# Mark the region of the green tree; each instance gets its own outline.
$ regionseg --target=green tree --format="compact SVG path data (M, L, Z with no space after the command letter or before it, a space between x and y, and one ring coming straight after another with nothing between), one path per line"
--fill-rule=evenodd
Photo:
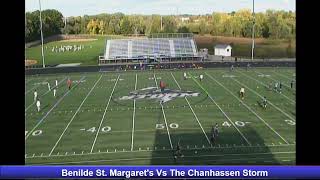
M126 16L121 20L120 24L121 34L133 34L133 31L129 20L127 16Z
M179 33L190 33L190 29L189 31L188 27L184 26L180 27L179 27L177 31Z

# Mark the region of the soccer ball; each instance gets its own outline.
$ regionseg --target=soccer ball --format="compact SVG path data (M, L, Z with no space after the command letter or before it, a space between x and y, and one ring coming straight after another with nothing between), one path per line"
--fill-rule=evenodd
M259 87L260 86L257 86L257 90Z
M197 151L195 151L195 154L197 154Z

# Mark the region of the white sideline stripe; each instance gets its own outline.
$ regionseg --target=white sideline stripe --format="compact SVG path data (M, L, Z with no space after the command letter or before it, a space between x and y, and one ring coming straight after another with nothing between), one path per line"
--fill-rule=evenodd
M30 158L30 159L35 158L51 158L63 156L69 157L70 156L83 156L98 155L103 154L122 153L130 153L149 152L167 151L171 151L171 149L159 149L156 147L155 146L155 150L141 150L141 147L139 150L127 151L121 151L115 152L113 151L109 152L108 149L104 152L97 152L89 153L83 154L85 153L76 154L75 152L72 154L65 156L67 155L60 155L42 156L36 156L32 157L28 156L26 157L27 159ZM271 148L280 147L295 146L295 144L290 144L274 145L256 146L231 146L225 147L227 146L221 146L219 143L219 147L209 147L205 148L205 150L212 149L232 149L251 148ZM195 147L196 148L190 148L189 144L186 148L181 148L185 151L199 150L203 150L203 148L199 148Z
M236 126L233 122L221 108L215 101L207 91L194 79L192 78L198 85L200 88L204 90L204 91L215 105L216 105L223 114L229 121L239 133L247 143L251 146L251 144L248 140L243 134Z
M213 146L212 145L209 139L202 126L198 118L190 104L186 96L185 99L189 106L191 110L199 125L209 144L209 145ZM176 80L173 74L172 73L171 71L171 75L175 82L181 91L181 88L179 84Z
M35 102L32 102L25 110L25 112L32 106ZM45 93L40 96L41 97L45 95L50 92L48 89ZM66 77L59 82L58 81L58 85L66 79ZM52 87L54 88L57 86Z
M271 77L266 77L273 80L274 81L281 81L276 79L275 79ZM289 86L284 83L282 83L283 85L290 88L290 86ZM263 74L257 71L253 71L258 74L262 74L263 76Z
M83 163L94 162L98 162L117 161L123 161L140 160L159 159L169 159L173 157L171 156L159 156L157 157L150 157L136 158L132 158L114 159L100 160L82 161L74 161L64 162L46 163L43 164L62 164ZM204 155L188 156L184 156L184 158L189 158L208 157L216 157L235 156L244 156L259 155L278 154L294 154L297 152L293 151L288 151L286 152L275 152L257 153L252 153L234 154L224 154L208 155ZM267 158L270 159L270 157ZM285 157L288 158L290 157ZM222 159L225 160L227 159Z
M266 86L267 86L267 85L258 80L247 75L239 71L235 71L238 72L247 77L251 79L256 81L257 82L258 82L263 85ZM296 102L297 101L293 100L290 98L281 93L280 95L284 96L284 97L293 103L290 103L294 105Z
M34 130L39 126L41 122L45 120L45 119L56 106L62 101L67 94L69 94L70 91L67 91L54 105L45 115L46 116L43 116L40 120L34 127L30 132L25 138L26 141L27 139ZM85 78L85 77L84 75L81 79L81 80ZM73 86L72 89L75 87L77 86L75 86ZM78 85L80 83L76 84Z
M133 110L132 123L132 127L131 142L131 151L133 151L134 133L135 123L135 118L136 104L135 106L136 102L134 98L133 100ZM137 88L137 74L135 74L135 92Z
M169 141L171 148L172 150L173 148L173 147L170 134L168 127L168 126L165 114L163 107L164 106L160 103L163 115L165 121L166 127L167 132ZM154 78L153 78L155 82L157 88L158 90L158 87L155 74L153 74L154 76Z
M72 122L76 115L79 111L82 106L91 93L102 77L102 74L100 77L95 83L91 89L81 103L71 119L67 125L57 141L56 142L54 146L51 151L50 150L49 156L51 155L58 144L66 131L67 130L69 126Z
M282 110L275 105L269 100L268 102L270 103L268 104L272 104L271 105L282 113L289 118L294 121L295 121L294 118L293 118ZM242 83L241 83L237 80L233 78L230 79L233 79L235 81L239 84L247 88L253 92L258 96L261 98L263 98L260 94L250 88Z
M90 153L92 153L93 150L98 136L100 129L106 114L107 110L109 106L110 101L114 92L116 86L120 76L120 74L119 74L116 81L114 85L111 93L108 100L106 107L104 111L104 113L100 122L98 130L95 136L95 138L92 145Z
M290 143L284 138L275 130L267 123L246 104L239 98L236 96L227 88L217 80L210 75L206 72L205 73L206 75L217 83L226 90L239 101L249 110L257 117L275 133L285 142L288 144Z
M25 92L25 96L27 94L34 89L40 86L40 84L39 84L35 86L30 89L29 90ZM47 81L49 79L47 78L44 80L42 81Z

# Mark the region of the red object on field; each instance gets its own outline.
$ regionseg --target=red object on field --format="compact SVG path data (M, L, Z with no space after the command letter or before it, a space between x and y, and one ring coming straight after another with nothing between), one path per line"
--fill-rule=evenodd
M162 81L160 81L160 87L161 89L165 88L165 83Z

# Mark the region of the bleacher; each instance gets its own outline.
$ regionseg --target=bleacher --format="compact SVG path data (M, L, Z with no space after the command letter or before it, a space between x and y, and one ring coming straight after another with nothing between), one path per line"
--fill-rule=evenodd
M131 39L113 39L107 40L106 45L104 57L100 59L99 64L103 64L115 62L120 62L145 61L158 61L156 62L166 61L201 60L201 57L198 53L197 47L195 42L192 37L178 37L176 38L172 37L168 38L168 37L161 38L157 38Z

